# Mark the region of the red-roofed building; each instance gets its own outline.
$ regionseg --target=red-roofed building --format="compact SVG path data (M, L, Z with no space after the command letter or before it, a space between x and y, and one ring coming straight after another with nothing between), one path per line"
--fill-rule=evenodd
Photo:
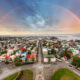
M19 49L21 46L22 45L18 45Z
M2 57L6 57L4 58L9 59L11 57L6 54Z
M33 52L31 55L31 58L36 58L36 56Z
M73 55L73 53L67 53L72 57Z
M28 53L27 58L31 58L31 54L30 56Z
M21 49L23 52L25 48L21 48Z
M10 47L10 49L13 49L13 47Z

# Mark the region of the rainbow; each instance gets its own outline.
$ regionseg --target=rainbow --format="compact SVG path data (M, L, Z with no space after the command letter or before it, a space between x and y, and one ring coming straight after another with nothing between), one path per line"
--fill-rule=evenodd
M62 6L53 3L44 3L51 6L55 5L56 7L59 7L60 9L62 9L67 12L68 14L72 15L72 16L75 19L76 22L75 23L73 23L73 25L71 25L70 31L72 31L72 32L79 32L79 29L80 29L80 20L79 17L70 10L66 8L65 8ZM24 6L24 4L21 5L14 8L11 11L7 12L5 15L1 17L0 23L4 22L4 20L8 18L9 15L11 14L12 12ZM39 3L39 2L38 2ZM65 26L65 25L64 25ZM75 31L76 30L76 31ZM77 31L78 30L78 31Z

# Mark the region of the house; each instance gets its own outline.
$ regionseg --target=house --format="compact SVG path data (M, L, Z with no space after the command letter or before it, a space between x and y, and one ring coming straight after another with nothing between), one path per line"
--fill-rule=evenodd
M36 56L33 52L31 55L31 59L32 58L36 59Z
M5 57L1 56L0 57L0 61L5 61Z
M11 61L14 61L16 57L17 56L13 55L9 57L13 60Z
M67 59L67 57L65 56L61 58L62 60L66 61Z
M7 55L11 55L13 52L14 51L13 48L10 48L9 50L8 48Z
M44 54L48 54L47 48L43 48L43 52Z
M24 57L20 58L24 63L26 59L26 58L27 57Z
M55 58L50 58L50 62L54 63L55 61L56 63L56 58L54 57Z
M48 58L45 57L44 59L44 63L48 63Z
M72 51L73 55L74 56L78 54L79 54L79 50L74 49L76 50Z
M6 59L9 59L11 57L9 55L5 54L2 56Z

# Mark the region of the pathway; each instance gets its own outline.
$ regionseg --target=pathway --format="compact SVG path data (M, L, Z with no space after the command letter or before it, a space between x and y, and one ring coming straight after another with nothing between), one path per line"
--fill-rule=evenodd
M36 77L35 75L35 80L44 80L44 76L43 71L44 67L42 63L42 59L41 50L42 52L41 47L41 42L39 40L38 47L38 52L39 50L38 55L38 63L35 67L35 71Z

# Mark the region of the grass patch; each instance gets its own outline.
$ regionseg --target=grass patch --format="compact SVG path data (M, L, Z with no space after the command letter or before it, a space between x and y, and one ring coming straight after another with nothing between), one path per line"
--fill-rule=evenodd
M30 70L24 70L23 73L23 75L20 80L33 80L33 72Z
M17 73L14 74L10 76L3 80L12 80L19 74Z
M74 79L70 76L64 75L63 78L62 76L60 80L72 80Z
M22 73L24 74L17 76L19 77L18 80L33 80L33 72L30 70L23 70ZM15 77L19 74L17 73L14 74L10 76L3 80L11 80L15 79Z
M57 70L51 78L51 80L80 80L80 77L71 71L67 69L64 68L62 69Z
M28 73L33 75L33 72L30 70L24 70L23 73L24 74Z

